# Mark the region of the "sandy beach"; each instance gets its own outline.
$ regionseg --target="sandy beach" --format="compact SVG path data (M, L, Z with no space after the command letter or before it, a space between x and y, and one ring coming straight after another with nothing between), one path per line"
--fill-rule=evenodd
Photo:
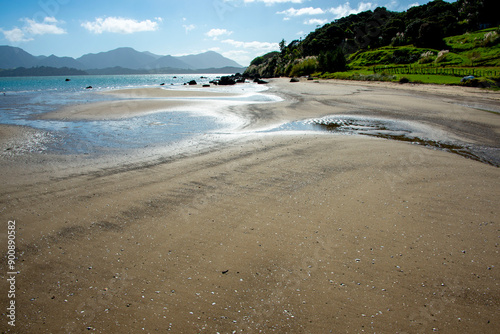
M500 259L499 255L500 159L500 93L457 87L330 81L289 83L287 79L272 79L269 92L284 98L282 102L231 106L220 111L246 119L239 136L196 153L110 165L88 164L83 168L59 157L26 152L12 157L6 149L19 145L35 130L0 126L1 165L0 218L4 227L0 234L3 255L7 253L7 222L15 220L16 231L15 295L16 327L9 327L6 308L8 304L7 256L2 256L0 303L3 307L0 329L6 333L149 333L170 331L174 333L431 333L500 333ZM390 119L419 125L434 139L460 142L484 162L434 148L375 137L321 133L277 133L255 132L283 123L332 115L349 115ZM130 110L148 112L158 109L159 90L137 90L117 93L137 101L133 108L122 100L104 106L94 115L85 105L59 111L46 117L109 118L130 116Z

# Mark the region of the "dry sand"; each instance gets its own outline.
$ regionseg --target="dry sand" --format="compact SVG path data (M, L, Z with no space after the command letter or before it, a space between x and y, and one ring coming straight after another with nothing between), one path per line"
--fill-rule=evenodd
M213 150L165 162L152 162L106 169L96 167L91 171L75 171L74 175L62 177L53 169L50 181L35 177L28 185L11 181L0 192L1 245L6 245L7 221L15 218L17 231L16 328L10 328L3 314L2 331L20 333L133 333L137 332L214 333L244 332L249 333L353 333L366 332L389 333L499 333L500 327L499 199L500 169L449 153L415 145L369 137L314 134L264 135L251 134ZM455 87L417 87L335 82L289 84L283 80L273 80L273 90L286 98L282 103L231 108L227 112L238 113L250 118L245 130L282 122L337 113L379 115L427 123L462 140L486 145L498 151L500 115L473 108L498 109L498 95L471 89L457 97ZM6 271L1 269L0 305L8 305ZM4 163L3 169L15 169L22 175L23 165Z

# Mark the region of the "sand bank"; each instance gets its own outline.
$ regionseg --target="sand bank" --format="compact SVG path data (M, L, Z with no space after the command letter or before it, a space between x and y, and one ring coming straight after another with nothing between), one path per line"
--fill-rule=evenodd
M212 98L221 97L229 97L238 95L231 93L214 91L213 88L209 91L200 90L200 88L188 88L191 87L187 85L185 89L173 89L151 88L124 89L114 90L104 92L104 94L110 95L114 95L123 97L136 98L197 98L208 97Z
M217 104L216 98L237 96L234 94L190 89L182 90L177 89L147 88L140 88L136 89L125 89L108 91L101 94L116 96L119 100L68 106L53 112L42 114L39 119L80 120L100 120L124 118L142 115L150 113L178 110L189 110L201 106L214 108ZM212 100L203 100L203 98L209 98Z
M80 332L89 330L102 333L123 332L269 332L305 333L346 332L468 332L497 333L500 329L498 310L500 305L498 240L500 169L441 151L383 139L353 136L251 134L207 152L167 161L148 162L78 173L60 178L54 168L52 180L22 185L10 184L0 190L0 220L16 219L17 236L17 314L16 333ZM447 97L361 85L299 83L290 87L283 81L274 81L274 89L287 99L282 103L232 108L231 112L244 114L260 128L284 121L344 112L376 113L429 122L467 140L498 142L498 115L444 101ZM470 122L472 127L464 134L459 130L462 122ZM489 97L480 96L476 102L494 106ZM1 277L0 290L8 291L5 277ZM2 293L0 303L7 306L7 293ZM2 245L6 245L6 231L0 231ZM476 133L474 129L489 129L489 134Z

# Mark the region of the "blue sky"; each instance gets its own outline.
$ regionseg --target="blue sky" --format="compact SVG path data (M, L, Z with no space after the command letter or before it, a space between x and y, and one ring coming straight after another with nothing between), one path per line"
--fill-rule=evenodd
M87 53L96 53L126 46L141 51L148 51L161 55L178 55L193 54L213 50L246 66L254 57L279 49L278 44L283 38L288 42L305 36L318 26L350 14L383 6L390 10L403 11L414 5L421 5L430 1L427 0L323 0L118 0L24 0L20 1L2 1L0 16L0 44L19 47L34 55L50 55L79 57Z

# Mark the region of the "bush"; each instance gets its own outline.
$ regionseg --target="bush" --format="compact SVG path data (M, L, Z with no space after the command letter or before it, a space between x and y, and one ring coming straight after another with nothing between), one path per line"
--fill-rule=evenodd
M434 52L430 51L427 51L421 54L421 58L419 59L418 63L423 64L429 63L433 61L434 57Z
M492 46L499 43L500 41L500 39L498 33L495 31L490 31L484 35L483 42L480 44L485 47L488 46Z
M438 63L445 61L446 58L449 52L449 50L441 50L438 54L436 59L435 62Z
M309 57L307 58L292 66L292 67L288 75L291 76L302 76L311 74L315 72L318 64L316 58L314 57Z
M250 64L251 65L257 66L263 63L264 61L264 57L256 57L255 60L254 58Z

